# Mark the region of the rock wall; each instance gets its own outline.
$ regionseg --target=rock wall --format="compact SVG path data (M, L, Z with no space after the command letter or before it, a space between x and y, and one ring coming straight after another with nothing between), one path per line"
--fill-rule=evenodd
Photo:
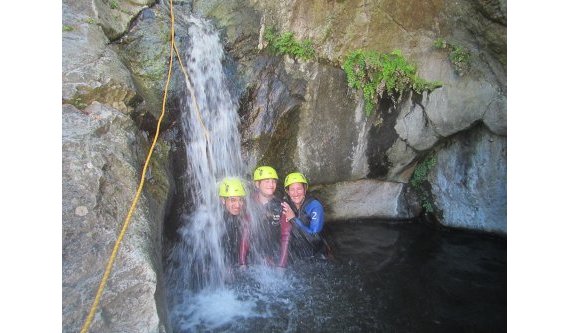
M459 134L441 149L436 154L437 165L429 175L429 180L432 185L432 192L436 205L441 212L443 221L449 226L506 234L507 230L506 218L507 214L507 195L506 190L507 142L506 138L494 135L484 126L476 126L473 130Z
M63 105L62 173L63 177L62 247L63 269L63 332L75 332L79 330L88 313L104 270L121 227L137 188L143 151L132 150L132 147L148 148L148 140L137 133L134 123L130 118L114 108L95 102L82 111L70 105ZM160 246L161 224L160 218L164 213L168 185L167 170L159 163L153 163L152 174L147 180L148 189L142 197L132 218L131 225L123 241L92 326L92 332L115 332L120 331L159 332L161 326L156 298L160 299L159 285L161 268ZM163 142L157 149L163 154L169 149Z
M62 63L62 332L78 332L88 313L112 250L137 189L146 155L154 132L145 127L142 119L150 119L145 114L156 114L160 112L151 102L161 97L160 82L152 89L142 90L133 63L124 61L123 46L115 40L125 35L140 13L153 3L148 1L63 1ZM145 186L118 254L89 332L165 332L167 328L162 281L162 229L171 190L172 178L169 163L170 143L163 134L158 142L146 178ZM159 54L155 68L166 63L163 55ZM154 8L158 16L167 17L161 8Z
M364 179L353 181L341 182L330 185L319 185L310 189L323 203L325 210L325 217L327 221L344 221L352 219L410 219L417 216L420 212L421 208L413 196L406 184L394 182L388 182L371 179Z
M283 174L297 170L304 172L313 184L323 184L370 179L401 183L408 183L417 163L430 153L438 152L442 144L457 140L456 134L471 131L480 123L487 128L491 140L505 140L507 131L506 102L506 1L324 1L279 1L250 0L248 5L238 1L194 1L194 11L215 21L224 35L227 51L236 61L235 82L239 82L242 99L241 109L245 159L252 170L258 162L272 164ZM398 49L418 68L418 75L428 80L442 82L444 86L429 94L404 96L403 101L395 106L388 101L381 101L375 113L369 117L363 116L361 99L348 88L340 65L348 53L359 48L385 53ZM310 62L286 57L273 57L263 49L262 32L269 27L275 27L281 32L292 31L297 39L312 39L318 57ZM470 66L463 69L455 67L446 51L436 48L433 43L438 37L462 47L470 52ZM443 225L457 226L456 214L449 214L454 204L452 195L435 202L438 218ZM466 227L485 230L506 230L506 214L496 221L501 227L486 227L474 222ZM504 211L502 199L493 206L480 207L490 213ZM472 196L482 199L487 195L476 188L468 188ZM496 184L506 189L506 172L496 175L500 181ZM492 160L491 151L479 152ZM254 44L258 46L257 55L252 54ZM464 177L458 170L454 178ZM357 210L346 214L358 216ZM464 159L464 154L452 158ZM334 205L343 205L341 200Z

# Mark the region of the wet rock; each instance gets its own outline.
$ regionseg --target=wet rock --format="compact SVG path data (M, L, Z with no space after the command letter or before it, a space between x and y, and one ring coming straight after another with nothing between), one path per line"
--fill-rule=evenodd
M119 56L131 74L132 80L137 91L138 99L132 104L137 117L148 117L155 127L156 120L160 116L169 67L170 45L170 8L165 5L158 5L151 8L146 8L133 22L128 32L110 46ZM171 122L175 101L183 91L183 73L175 54L171 79L168 87L167 112L164 121L165 126ZM188 27L188 20L184 8L174 6L175 20L175 41L182 61L186 61L185 56L187 47Z
M492 134L483 126L479 126L458 136L450 144L436 154L437 163L433 170L428 178L431 184L436 206L441 210L440 217L440 222L447 226L487 231L506 234L507 228L506 162L507 154L506 138Z
M136 95L135 87L128 70L114 51L106 46L109 41L103 31L96 13L93 8L82 1L67 1L63 1L63 25L72 30L62 32L62 95L63 103L71 104L80 109L84 109L94 101L111 105L125 113L132 111L131 105Z
M348 182L340 182L330 185L315 186L312 190L315 194L323 203L325 210L325 218L332 221L338 220L376 218L383 219L409 219L419 215L419 208L416 202L406 194L406 185L402 183L388 182L366 179Z
M303 79L308 84L300 103L290 112L281 113L278 119L272 118L271 125L259 138L273 142L266 148L259 145L246 145L245 150L249 160L272 164L285 173L299 169L307 174L313 183L327 184L362 178L371 178L389 181L408 182L419 158L445 144L453 144L461 134L482 122L493 134L506 137L506 1L416 1L412 3L392 1L377 3L315 1L309 2L291 0L280 3L257 1L254 8L260 12L260 34L264 27L275 26L280 31L292 31L297 39L311 38L318 54L318 62L293 60L287 56L280 58L289 76ZM362 112L360 97L355 98L346 85L346 78L332 70L324 69L326 63L338 68L348 53L359 48L386 53L398 48L417 68L418 75L430 81L441 81L444 85L429 94L404 96L400 104L389 106L381 105L373 116L359 119L353 112ZM250 111L258 119L262 119L264 114L272 114L269 93L264 101L258 89L271 86L270 79L255 76L243 76L249 86L248 94L257 98L254 109L243 108L241 112L247 118ZM470 54L470 66L460 73L449 60L449 52L435 48L433 44L438 37L465 48ZM228 47L235 56L241 53L238 39L228 37ZM480 158L491 159L494 153L480 151ZM245 132L257 126L250 122L243 127ZM216 7L216 12L232 12L229 6L224 10ZM238 60L239 66L248 67L248 61ZM503 160L499 160L499 169L507 170ZM226 27L228 21L220 19L220 27ZM498 179L506 180L506 173L497 175ZM290 81L282 80L286 87L292 87ZM482 198L486 194L477 192L475 196ZM254 21L242 21L253 26ZM344 83L329 84L332 80ZM223 6L223 2L216 2L216 6ZM470 158L463 154L457 158ZM247 31L257 30L248 26ZM461 178L460 173L452 177ZM470 227L479 228L477 223Z
M63 105L62 124L62 251L62 312L64 332L77 332L86 318L113 247L137 188L143 152L133 147L148 148L148 141L136 131L133 121L119 111L103 104L94 103L82 111L70 105ZM91 331L104 332L158 332L164 324L159 319L160 294L157 289L160 272L160 245L161 221L168 192L148 181L148 191L143 192L132 218L131 223L119 250L117 258L91 327ZM164 162L155 165L156 174L164 173ZM100 128L108 128L104 133L98 133Z
M116 40L128 30L130 24L139 13L145 8L156 3L156 0L132 0L126 1L112 0L108 1L98 0L93 0L93 7L97 14L102 29L110 40Z

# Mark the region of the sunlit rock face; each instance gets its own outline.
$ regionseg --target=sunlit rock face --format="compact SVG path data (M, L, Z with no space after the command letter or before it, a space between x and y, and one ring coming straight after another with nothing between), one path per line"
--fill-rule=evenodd
M137 131L132 119L112 107L95 102L82 111L70 105L63 105L62 124L62 287L62 315L64 332L75 332L79 330L88 313L115 242L137 188L145 148L149 146L148 140ZM92 331L105 332L131 331L136 332L158 332L163 323L159 320L161 291L157 290L160 272L160 246L161 222L168 193L169 176L164 158L169 147L160 142L156 162L152 163L152 173L147 178L147 189L143 194L132 217L130 228L121 244L115 264L92 324Z
M122 58L112 40L128 32L129 25L150 2L138 2L63 1L62 62L62 328L64 332L78 332L86 319L114 245L137 189L145 156L150 145L151 135L134 122L137 106L150 94L139 90L131 74L133 66ZM120 246L114 266L92 322L90 331L105 332L156 332L165 331L162 289L158 287L161 280L161 242L162 226L171 185L169 166L170 145L162 136L158 141L146 178L145 187L132 216L130 226ZM118 5L120 9L100 8L112 3ZM166 61L160 58L161 68ZM161 95L158 89L153 94Z
M235 56L243 90L241 114L244 137L244 156L253 169L258 162L274 165L283 174L297 170L305 172L313 183L325 184L369 178L393 182L409 182L417 163L429 155L456 141L458 133L469 133L481 123L492 135L505 139L507 130L506 101L506 1L396 1L364 3L360 1L285 1L277 3L266 1L251 1L249 9L242 8L234 1L210 3L196 2L196 10L218 22L222 30L227 32L226 44L230 55ZM346 55L359 48L383 53L398 49L416 66L418 75L428 80L442 82L443 86L430 93L404 95L396 105L385 99L381 100L376 111L369 117L364 116L360 97L346 86L346 78L340 67ZM245 57L245 49L255 44L261 49L260 35L270 26L293 32L298 39L312 39L319 59L304 61L287 56L261 61L268 54L261 50L258 57ZM434 47L434 41L439 38L461 46L470 52L469 70L460 70L451 62L449 52ZM435 202L442 211L454 206L454 196L450 195ZM254 10L260 22L240 18L240 13ZM484 228L478 222L467 228L502 231L507 226ZM442 214L438 217L447 225L454 225L451 215ZM469 188L472 196L482 199L486 196L476 188ZM503 200L498 200L493 210L503 212ZM493 160L493 151L480 151L480 155ZM499 159L497 163L503 163L501 170L506 170L506 161ZM501 179L506 179L506 173L496 175ZM468 158L464 153L455 159Z

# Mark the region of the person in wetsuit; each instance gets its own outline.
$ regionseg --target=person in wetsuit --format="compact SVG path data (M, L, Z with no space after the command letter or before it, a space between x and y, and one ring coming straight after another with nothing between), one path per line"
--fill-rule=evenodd
M255 189L252 200L255 205L255 214L261 219L259 243L261 250L265 255L266 263L283 268L287 266L289 234L292 226L286 221L285 216L282 211L281 201L275 194L277 186L278 175L274 168L267 166L261 166L256 168L253 174L253 178ZM277 263L274 262L277 258Z
M249 250L249 220L245 214L245 203L244 199L246 195L244 187L240 179L236 178L226 178L220 183L219 195L224 208L223 219L224 217L225 232L222 238L222 244L225 244L225 248L226 262L233 266L238 266L241 268L245 268L247 264L247 257Z
M325 222L324 217L324 209L322 203L317 199L307 192L308 188L308 183L305 176L299 172L292 172L285 178L284 185L287 195L282 205L283 211L288 222L292 225L291 236L291 251L295 256L302 257L328 258L331 254L331 249L323 234L323 230Z

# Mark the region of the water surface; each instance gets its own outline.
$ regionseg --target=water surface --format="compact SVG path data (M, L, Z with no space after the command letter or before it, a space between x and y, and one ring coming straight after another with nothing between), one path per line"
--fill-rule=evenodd
M198 295L189 293L175 309L172 319L175 331L180 332L460 332L506 332L507 289L506 238L473 232L444 230L417 223L387 223L383 221L353 221L328 225L335 248L335 259L327 261L315 259L293 261L285 274L264 266L255 266L239 273L221 289L203 291Z

